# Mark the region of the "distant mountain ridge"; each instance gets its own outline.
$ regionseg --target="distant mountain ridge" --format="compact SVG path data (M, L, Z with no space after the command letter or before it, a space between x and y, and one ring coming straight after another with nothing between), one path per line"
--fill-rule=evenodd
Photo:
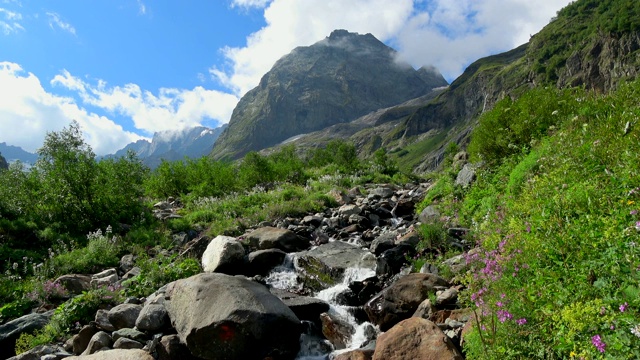
M327 38L310 46L299 47L283 57L262 78L259 85L243 96L234 110L228 127L216 142L212 154L214 158L236 159L251 151L257 151L277 144L291 137L323 129L332 125L350 122L373 111L395 105L428 94L432 89L449 85L436 68L426 67L416 70L408 64L398 61L396 51L382 43L370 34L362 35L342 30L335 30Z
M17 161L28 164L35 164L38 158L38 154L31 153L26 151L20 147L7 144L5 141L0 144L0 154L5 158L7 162L11 163Z
M155 168L160 164L162 160L170 161L183 160L185 157L190 158L196 158L208 155L211 151L214 144L226 126L226 125L214 129L200 126L182 130L174 131L167 131L155 133L151 141L141 140L129 144L114 154L106 157L121 157L126 155L128 151L133 151L143 163L151 168Z

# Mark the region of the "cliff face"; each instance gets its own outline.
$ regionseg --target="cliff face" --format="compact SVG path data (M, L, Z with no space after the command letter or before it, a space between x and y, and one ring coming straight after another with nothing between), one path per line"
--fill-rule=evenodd
M309 47L299 47L278 61L262 79L259 85L244 96L234 110L228 128L217 141L212 154L216 158L238 158L250 151L267 148L293 136L319 130L335 124L349 122L370 112L397 104L427 94L434 88L447 85L442 75L432 68L413 69L410 65L397 62L396 52L379 41L370 34L360 35L337 29L327 38Z

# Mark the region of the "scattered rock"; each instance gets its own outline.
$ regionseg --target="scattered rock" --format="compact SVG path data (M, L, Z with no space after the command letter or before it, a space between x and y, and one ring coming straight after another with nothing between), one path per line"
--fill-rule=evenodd
M50 311L42 314L37 314L37 313L25 315L0 326L0 358L8 358L15 355L15 343L22 333L31 333L44 327L49 321L54 311Z
M436 206L432 205L429 205L422 210L418 217L418 220L423 223L432 223L438 221L440 218L440 213Z
M272 288L270 292L280 298L285 305L287 305L300 320L306 320L315 322L320 319L320 314L329 311L330 305L324 301L316 298L297 295L284 290Z
M144 305L137 318L135 322L135 327L143 331L154 332L163 329L165 325L169 323L168 315L164 305L162 304L156 304L150 303Z
M126 338L137 341L144 342L148 339L146 334L140 331L132 328L122 328L112 333L112 341L116 341L122 338Z
M91 277L87 275L75 274L70 274L66 275L63 275L57 278L54 282L61 285L72 294L79 294L90 289L91 287Z
M342 353L333 358L333 360L372 360L374 352L374 350L367 350L360 349L356 350L350 351L343 353Z
M116 329L129 328L133 328L142 308L142 305L132 304L120 304L108 311L107 317L109 321Z
M115 341L113 345L114 350L115 349L141 349L145 346L139 342L132 340L128 338L122 337Z
M337 211L339 215L349 216L352 215L358 215L361 213L362 209L356 205L351 204L347 204L340 207Z
M437 287L449 287L447 281L435 275L427 274L412 273L404 276L378 294L365 305L365 310L370 320L374 324L379 325L382 331L386 331L394 325L402 320L410 317L417 309L419 305L433 293L437 290Z
M395 247L395 243L397 235L397 232L386 232L375 238L372 242L370 246L370 251L377 256L381 254L385 251Z
M454 287L447 289L437 294L436 303L437 306L442 306L454 304L457 302L458 292L458 290Z
M263 227L255 230L245 236L245 241L253 248L262 250L276 248L288 252L300 251L309 248L310 244L309 239L302 238L293 232L285 229L270 227Z
M74 354L78 355L84 352L93 336L100 331L96 326L92 325L86 325L81 329L79 333L75 335L72 339L72 350Z
M184 343L181 342L178 335L173 334L171 335L167 335L162 337L156 349L158 356L158 360L173 360L177 359L184 360L194 360L199 359L192 355L191 353Z
M377 260L376 275L387 277L399 273L404 265L408 264L409 260L407 259L414 256L416 252L415 248L413 246L406 244L400 244L381 253Z
M152 356L147 352L143 350L137 349L114 349L110 350L100 351L94 354L90 355L73 356L65 359L72 360L154 360L153 356Z
M232 275L240 273L243 267L245 260L245 250L241 243L232 237L231 237L221 235L211 240L202 256L202 261L203 271L208 272L219 272Z
M347 321L334 314L323 313L319 316L322 324L322 334L330 341L334 348L338 350L346 348L352 336L355 332L355 328Z
M135 265L135 260L133 255L131 254L127 254L122 257L120 261L119 270L120 268L121 273L126 273L130 271Z
M100 331L95 334L91 338L88 345L82 354L83 355L89 355L94 353L101 349L106 347L110 347L112 343L111 337L105 332Z
M430 319L433 315L436 310L432 303L430 299L425 299L418 307L412 316L413 317L418 317L426 319Z
M108 318L108 316L109 310L99 309L96 313L95 318L95 322L99 328L105 331L110 332L114 331L117 329L110 322Z
M248 267L247 274L251 276L256 275L260 275L265 276L275 267L283 264L286 254L284 251L277 249L267 249L265 250L259 250L249 253L248 258Z
M101 287L111 285L116 283L119 279L116 268L111 268L113 269L108 269L96 274L92 275L91 278L90 285L93 287Z
M401 360L410 359L433 360L464 360L463 356L448 337L432 322L422 318L412 317L401 322L394 326L389 330L378 337L374 354L373 360Z
M472 184L476 177L476 166L468 163L463 166L463 167L458 174L455 181L455 186L461 186L462 188L466 188Z

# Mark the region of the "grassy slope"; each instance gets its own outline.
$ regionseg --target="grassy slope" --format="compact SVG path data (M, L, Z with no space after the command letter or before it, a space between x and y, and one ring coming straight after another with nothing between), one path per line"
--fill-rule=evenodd
M497 125L490 119L500 112L508 129L489 128L487 133L512 132L505 137L511 140L494 146L477 146L479 130L470 146L475 156L512 149L515 143L526 145L490 164L481 171L477 183L467 191L456 189L445 195L440 205L449 215L458 216L461 223L474 224L475 237L480 246L479 254L470 258L476 266L468 276L467 302L479 312L484 330L469 335L466 350L469 358L601 358L631 359L640 358L640 339L630 331L640 323L640 178L637 173L640 150L640 105L636 102L640 95L640 82L635 82L608 96L599 96L573 91L548 91L510 103L507 111L500 105L481 119L480 129ZM520 143L515 133L536 124L531 119L547 124L548 128L529 132L530 136ZM594 344L598 340L606 344L602 354Z

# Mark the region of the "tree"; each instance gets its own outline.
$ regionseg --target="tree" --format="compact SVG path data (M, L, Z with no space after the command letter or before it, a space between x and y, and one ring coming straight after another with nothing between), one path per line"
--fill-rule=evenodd
M0 170L4 169L8 169L8 164L6 160L2 155L0 152Z

